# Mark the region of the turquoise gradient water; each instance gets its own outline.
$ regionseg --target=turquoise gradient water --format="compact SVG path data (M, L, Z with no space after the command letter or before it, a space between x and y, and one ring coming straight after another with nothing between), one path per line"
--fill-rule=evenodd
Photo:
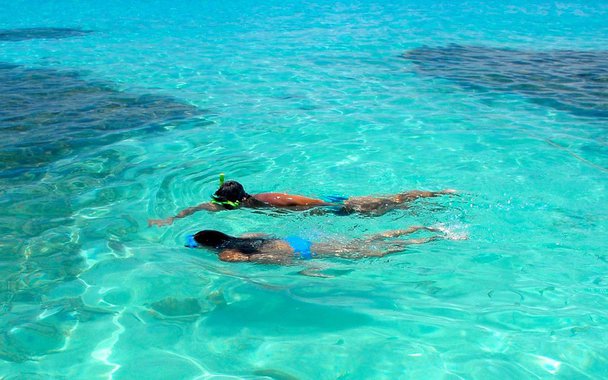
M310 379L427 378L438 379L605 378L608 368L608 313L608 134L606 117L586 117L531 100L527 92L498 90L477 77L465 84L445 75L427 75L401 54L423 46L482 46L532 54L536 51L604 51L608 45L608 7L604 2L492 1L442 2L169 2L13 1L0 7L0 29L37 28L81 28L93 32L64 38L42 38L0 41L0 62L11 67L2 81L13 83L2 99L2 174L0 178L0 377L8 379L174 379L239 378ZM184 235L206 228L231 233L268 232L281 236L296 234L313 240L342 239L419 224L443 226L469 239L437 241L380 259L312 261L286 267L223 263L208 251L183 249ZM459 189L459 195L415 202L412 207L379 217L322 215L243 210L210 214L201 212L163 228L147 228L147 219L165 217L208 199L215 189L219 171L243 183L249 192L286 191L313 196L383 194L412 189ZM308 267L321 267L331 278L306 277L297 273ZM599 71L597 102L606 88ZM546 61L531 67L539 76ZM446 66L445 73L459 71L458 65Z

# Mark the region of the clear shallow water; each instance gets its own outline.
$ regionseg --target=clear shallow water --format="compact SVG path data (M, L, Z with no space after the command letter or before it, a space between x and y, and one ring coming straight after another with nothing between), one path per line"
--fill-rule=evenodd
M117 2L88 4L13 2L0 15L0 43L1 206L0 373L7 378L204 378L208 377L273 378L604 378L608 365L605 349L608 298L606 242L608 237L606 95L607 8L603 3L482 3L328 3L299 4L238 2L231 5L159 2L125 6ZM441 224L470 236L467 241L439 241L378 260L328 260L306 263L322 266L332 279L298 276L300 268L221 263L212 254L182 248L184 235L208 227L234 234L257 231L300 235L314 239L347 238L416 224ZM163 229L146 227L148 217L164 217L209 198L221 170L253 192L282 190L311 195L391 193L408 189L459 188L461 196L417 202L412 208L376 218L242 211L216 214L199 213ZM568 71L566 62L583 62L591 56L592 62ZM501 76L487 76L489 59ZM522 61L532 69L524 72L511 62ZM437 66L436 55L454 58ZM590 78L576 75L594 66Z

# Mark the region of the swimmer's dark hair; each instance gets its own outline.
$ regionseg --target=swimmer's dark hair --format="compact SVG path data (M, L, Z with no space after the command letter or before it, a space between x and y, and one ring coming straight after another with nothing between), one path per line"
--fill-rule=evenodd
M250 197L249 193L246 193L243 186L239 182L233 181L226 181L214 194L214 199L220 202L225 201L236 202L240 202Z
M194 235L194 240L198 243L203 246L219 249L224 247L228 241L235 238L231 236L215 230L204 230L200 231Z
M258 253L260 247L270 239L258 238L239 238L228 235L216 230L204 230L194 234L194 240L202 246L217 249L234 249L248 255Z

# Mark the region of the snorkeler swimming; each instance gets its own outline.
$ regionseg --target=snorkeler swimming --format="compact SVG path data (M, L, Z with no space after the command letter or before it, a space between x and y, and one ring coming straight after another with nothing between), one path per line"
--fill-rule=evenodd
M292 264L300 260L306 260L324 257L335 257L357 259L372 257L382 257L389 254L403 251L408 245L422 244L439 239L455 239L442 228L414 226L407 229L389 231L345 242L336 241L318 242L312 242L300 237L275 238L264 234L250 234L239 237L231 236L215 230L204 230L187 237L186 246L190 248L205 248L215 250L220 260L228 262L251 262L265 264ZM443 233L420 238L403 240L390 240L419 231L439 232ZM462 239L467 237L457 237L456 239Z
M279 208L297 211L320 207L329 206L328 211L341 214L362 213L373 215L380 215L397 208L407 208L406 204L419 198L437 197L437 196L456 193L456 190L448 189L436 192L415 190L387 196L329 197L325 200L298 195L282 193L270 193L248 194L240 183L235 181L224 181L224 177L221 173L219 189L212 195L212 200L183 210L176 215L165 219L148 219L148 226L162 226L172 224L175 219L183 218L201 210L212 211L232 210L243 207L252 208Z

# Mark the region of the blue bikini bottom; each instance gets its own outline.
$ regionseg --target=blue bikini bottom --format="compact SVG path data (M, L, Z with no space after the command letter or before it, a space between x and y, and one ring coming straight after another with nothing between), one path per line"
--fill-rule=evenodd
M312 242L308 240L295 236L289 236L284 239L294 250L294 254L302 259L307 259L305 260L311 259L315 255L311 251Z

